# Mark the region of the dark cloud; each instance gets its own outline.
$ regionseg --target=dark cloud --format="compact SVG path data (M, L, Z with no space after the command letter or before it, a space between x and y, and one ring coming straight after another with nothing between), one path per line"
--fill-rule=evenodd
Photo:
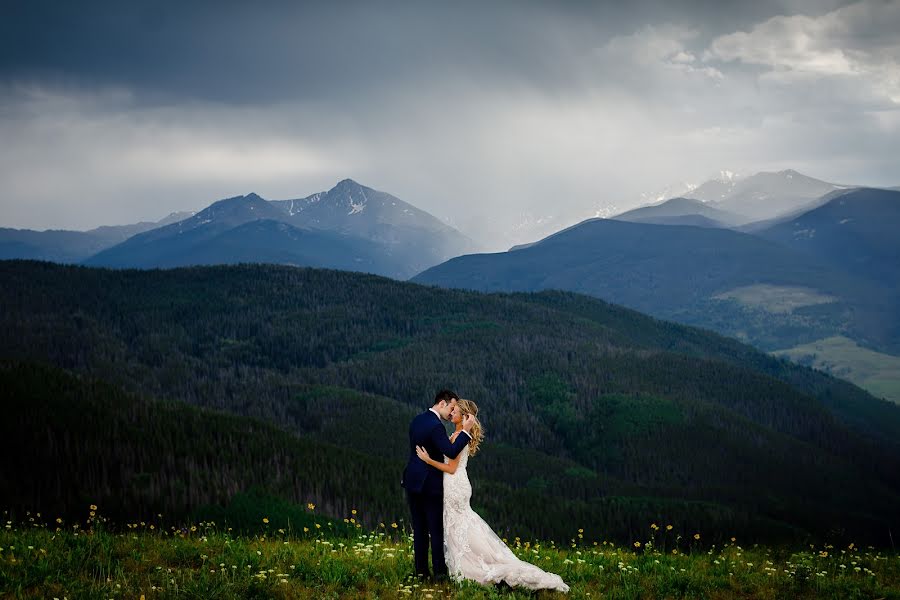
M6 3L0 23L0 138L0 180L5 182L4 226L79 227L160 217L170 210L200 207L217 198L253 190L269 198L303 196L351 176L453 221L495 249L537 234L519 221L552 216L549 227L561 226L610 206L628 208L645 192L682 180L694 181L720 169L797 168L826 179L888 184L898 159L897 38L893 3L871 0L856 4L815 0L746 2L526 2L94 2L64 3L36 1ZM804 35L816 44L796 45Z
M65 85L113 85L142 90L142 100L165 102L165 98L193 97L221 102L281 102L287 97L303 100L342 102L359 97L360 92L440 78L444 73L464 73L478 82L520 80L544 88L569 85L580 76L576 66L594 46L648 23L676 22L707 34L747 24L772 14L783 3L763 2L575 2L571 3L517 2L228 2L200 1L163 3L156 1L65 2L29 0L9 4L0 23L0 74L9 79L50 81ZM820 9L828 3L809 3Z

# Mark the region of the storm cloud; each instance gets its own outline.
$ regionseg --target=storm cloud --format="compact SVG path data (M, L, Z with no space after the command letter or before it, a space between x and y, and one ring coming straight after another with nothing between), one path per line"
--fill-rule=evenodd
M681 181L698 182L721 169L745 171L792 168L834 182L897 186L900 141L900 2L876 0L859 2L738 2L550 3L532 2L126 3L6 2L0 28L0 207L3 227L79 228L160 218L170 211L201 208L216 199L252 191L271 199L299 197L328 188L345 176L393 194L453 223L488 249L501 249L542 232L526 222L542 219L547 232L595 214L633 207L644 193Z

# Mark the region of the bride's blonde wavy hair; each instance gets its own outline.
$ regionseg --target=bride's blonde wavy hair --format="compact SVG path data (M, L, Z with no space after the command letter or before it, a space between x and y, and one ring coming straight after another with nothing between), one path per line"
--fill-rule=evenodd
M457 406L460 410L462 417L470 414L474 416L474 423L470 432L472 440L469 443L469 455L474 456L477 452L481 442L484 438L484 429L478 417L478 407L473 401L466 399L457 399Z

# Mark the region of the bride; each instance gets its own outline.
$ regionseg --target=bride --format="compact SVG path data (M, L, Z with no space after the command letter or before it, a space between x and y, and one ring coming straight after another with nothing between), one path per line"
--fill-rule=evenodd
M558 575L546 572L536 566L519 559L470 506L472 490L466 471L468 458L475 455L483 438L483 430L477 417L478 407L471 400L459 399L450 417L456 428L452 440L462 431L463 416L471 414L476 418L471 431L472 439L456 458L440 463L429 457L424 448L417 446L416 451L421 460L444 472L443 491L443 516L445 557L450 576L457 580L468 579L483 584L496 584L502 581L513 587L519 586L534 590L541 589L553 589L568 593L569 588Z

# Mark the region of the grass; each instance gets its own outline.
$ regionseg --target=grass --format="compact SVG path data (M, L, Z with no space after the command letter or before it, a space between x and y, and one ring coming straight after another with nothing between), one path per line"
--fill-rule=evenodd
M779 286L768 284L756 284L732 289L712 297L723 300L733 299L745 306L765 310L772 313L790 313L798 308L833 302L837 299L812 289L792 286Z
M846 379L875 395L900 404L900 357L877 352L860 346L850 338L835 336L773 353L773 354L786 357L796 362L828 372L834 376Z
M370 533L357 526L353 534L338 534L328 528L272 531L265 522L258 533L241 535L209 522L178 528L138 521L116 531L93 512L84 524L44 523L39 515L27 515L25 522L6 521L0 531L0 598L129 598L140 599L197 598L237 599L242 598L388 598L533 599L564 597L553 591L530 592L466 583L431 584L412 579L412 538L393 524L381 524ZM675 531L652 524L645 539L622 547L607 541L588 541L588 535L580 529L565 546L515 539L507 542L519 557L558 574L571 586L570 598L706 598L710 599L751 598L871 598L900 599L900 555L849 544L795 549L740 546L737 539L721 547L705 546L699 534L678 535Z

